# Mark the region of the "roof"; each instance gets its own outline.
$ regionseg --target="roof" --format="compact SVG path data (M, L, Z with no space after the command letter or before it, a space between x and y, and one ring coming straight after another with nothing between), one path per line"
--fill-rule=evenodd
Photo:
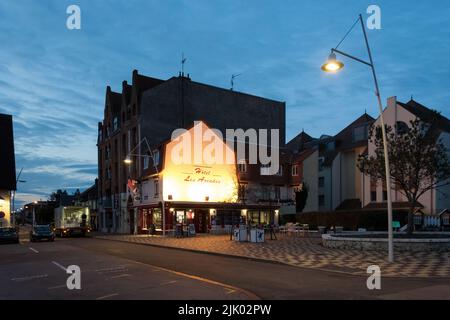
M334 140L335 144L334 150L326 150L321 152L321 156L325 157L324 166L330 166L335 158L340 152L355 149L353 148L364 147L368 145L368 139L358 140L360 141L354 141L353 136L354 134L353 129L362 126L366 125L368 129L368 127L376 120L366 113L365 113L359 117L342 130L331 139L326 139L323 141L319 141L321 142L327 143Z
M299 152L304 149L305 145L305 143L310 142L316 139L307 134L306 132L302 131L302 132L292 139L286 144L286 147L290 150L294 152Z
M371 202L365 206L364 209L386 209L387 207L387 202ZM393 202L392 204L392 208L395 209L409 209L410 207L410 202L405 201L403 202ZM414 206L417 208L424 208L424 206L419 202L417 202Z
M133 82L133 87L136 91L138 100L140 99L143 92L147 90L155 87L166 81L159 79L155 78L146 76L139 74L137 70L133 70L132 80Z
M401 102L397 101L397 104L401 106L405 109L413 114L420 119L425 122L432 122L434 118L437 120L436 123L439 129L446 132L450 132L450 120L436 111L432 109L428 108L417 102L412 99L405 104Z
M0 114L0 148L1 152L0 161L0 189L9 190L16 190L16 175L15 160L14 145L13 128L13 124L12 115Z

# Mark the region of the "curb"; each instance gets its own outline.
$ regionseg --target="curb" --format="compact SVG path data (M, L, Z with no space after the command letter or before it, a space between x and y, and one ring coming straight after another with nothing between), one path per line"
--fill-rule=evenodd
M293 264L285 262L273 260L235 255L228 254L216 252L205 251L201 250L168 246L157 244L143 243L133 242L125 240L105 238L101 236L93 236L93 238L106 241L112 241L152 247L168 249L175 250L179 250L188 252L213 255L222 257L242 259L243 260L282 265L308 270L313 270L350 276L356 277L367 278L367 275L363 273L359 274L345 271L311 267L300 266ZM384 278L395 279L412 279L410 280L419 279L450 279L450 276L429 276L425 277L409 276L403 276L383 275Z

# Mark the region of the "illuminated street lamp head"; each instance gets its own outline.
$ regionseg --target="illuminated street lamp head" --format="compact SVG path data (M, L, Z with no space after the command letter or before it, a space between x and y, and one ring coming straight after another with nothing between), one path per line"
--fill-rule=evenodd
M124 160L124 163L127 164L131 164L132 162L131 158L129 157L131 156L127 156Z
M331 52L328 59L326 63L322 65L321 69L326 72L336 72L343 68L344 66L344 64L336 59L336 54L333 52Z

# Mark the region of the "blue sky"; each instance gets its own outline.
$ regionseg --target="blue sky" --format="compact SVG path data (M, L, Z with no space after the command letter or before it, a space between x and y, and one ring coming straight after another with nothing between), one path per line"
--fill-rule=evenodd
M193 80L223 87L229 87L231 73L244 73L235 81L236 90L283 101L287 104L287 138L291 138L303 129L312 135L334 134L367 110L370 115L377 116L372 78L366 66L346 60L346 68L337 75L323 74L319 68L328 55L330 48L336 45L360 13L365 13L369 4L379 4L382 14L382 29L368 32L378 73L383 100L393 95L406 102L413 94L416 101L441 111L445 116L450 117L450 6L447 1L344 1L280 1L187 0L131 1L71 1L3 0L0 6L0 112L14 115L17 170L24 166L22 178L28 182L19 185L17 198L20 202L46 198L53 191L59 188L70 190L88 188L96 176L96 140L97 122L102 119L106 85L111 85L113 90L120 91L122 79L130 81L132 69L138 69L141 74L166 79L179 73L181 52L187 56L186 70ZM339 48L366 59L361 30L357 27ZM66 25L66 7L73 3L81 7L82 30L67 30Z

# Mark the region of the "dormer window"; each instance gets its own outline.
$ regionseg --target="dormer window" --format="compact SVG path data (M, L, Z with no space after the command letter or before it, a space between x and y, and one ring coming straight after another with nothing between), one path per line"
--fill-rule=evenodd
M355 127L353 130L352 134L353 142L357 142L365 140L369 139L368 138L368 126L366 125L363 126Z

